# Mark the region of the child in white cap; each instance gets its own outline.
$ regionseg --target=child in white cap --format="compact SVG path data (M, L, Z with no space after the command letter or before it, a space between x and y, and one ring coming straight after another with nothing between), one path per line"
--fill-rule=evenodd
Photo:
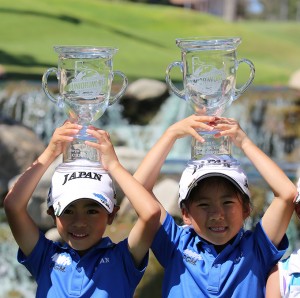
M297 193L295 186L278 166L251 141L236 121L232 119L193 115L170 126L146 156L134 176L150 190L152 189L162 166L168 154L176 140L187 135L191 135L201 142L205 141L195 130L218 131L214 137L228 136L234 145L240 148L268 184L274 194L274 199L262 218L253 231L246 231L243 227L245 219L251 214L250 195L247 177L236 160L228 156L207 156L200 160L190 162L183 172L179 185L179 204L181 208L184 227L177 224L161 205L161 226L155 237L151 247L156 257L164 269L164 276L162 292L162 297L236 297L253 297L257 298L264 297L266 279L270 270L283 255L288 246L288 241L285 233L291 218L294 208L293 201Z
M278 263L272 270L267 281L266 292L266 298L279 298L283 297L285 298L300 297L300 248L292 252L290 256L278 262ZM295 200L295 212L298 218L300 219L300 196ZM297 184L298 191L300 192L300 178Z
M56 129L48 146L40 156L21 176L5 198L4 205L8 221L15 239L19 246L18 259L29 271L37 283L37 291L36 296L41 298L50 297L56 298L71 297L133 297L135 289L142 277L148 263L148 251L159 225L160 209L158 204L144 187L135 180L129 172L125 170L118 160L108 134L104 131L95 128L87 131L97 139L98 143L85 142L99 151L102 165L106 171L88 167L77 168L60 165L54 173L48 199L48 213L53 217L58 231L64 243L53 242L45 238L27 211L27 206L31 196L39 181L52 162L62 153L65 145L72 140L82 126L66 122L63 126ZM111 224L119 208L116 204L112 178L117 182L134 207L138 215L138 219L127 238L116 244L107 237L103 237L106 227Z

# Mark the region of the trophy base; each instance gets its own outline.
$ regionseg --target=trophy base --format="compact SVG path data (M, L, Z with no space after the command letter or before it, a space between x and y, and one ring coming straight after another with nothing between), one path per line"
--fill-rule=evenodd
M100 167L99 168L99 163L92 162L87 160L79 159L81 160L77 160L70 162L64 163L64 162L59 165L59 169L62 171L64 170L69 171L71 167L72 168L75 170L87 170L88 168L89 172L91 170L100 171L104 173L108 173L106 170Z
M194 160L198 160L208 155L227 155L231 156L231 142L229 138L227 136L219 138L214 138L214 136L215 132L205 133L201 132L201 136L202 136L206 142L202 143L198 141L194 138L192 139L191 154L191 159Z
M100 162L100 155L98 151L96 149L86 145L85 140L79 139L74 139L73 142L69 143L66 147L63 153L63 163L67 163L74 162L79 160L81 165L84 165L83 159L87 162L87 166L91 166L91 163L99 168L103 168L103 167Z

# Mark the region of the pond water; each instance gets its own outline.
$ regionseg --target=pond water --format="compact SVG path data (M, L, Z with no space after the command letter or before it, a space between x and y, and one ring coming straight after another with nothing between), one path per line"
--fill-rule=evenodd
M277 162L293 181L297 180L300 158L300 100L292 90L284 88L259 87L250 89L232 104L226 113L226 115L237 119L253 141ZM62 124L66 117L62 111L46 98L39 82L31 84L24 82L16 84L7 83L0 86L0 116L10 117L30 127L47 143L52 134L53 128ZM144 152L147 152L168 126L192 113L188 105L181 99L172 95L164 103L149 125L145 126L129 125L128 121L122 117L122 105L118 103L110 107L96 125L109 131L115 143ZM34 297L35 285L25 269L17 263L16 258L17 248L8 229L2 209L1 214L0 237L0 279L2 285L0 297ZM253 187L254 198L257 210L248 224L250 228L269 203L270 193L260 176L239 151L233 148L233 155L238 158L246 169ZM180 174L186 162L190 157L191 138L186 138L178 141L170 153L163 168L163 174L168 175ZM299 236L297 230L298 222L292 221L288 233L291 243L291 250L297 245Z

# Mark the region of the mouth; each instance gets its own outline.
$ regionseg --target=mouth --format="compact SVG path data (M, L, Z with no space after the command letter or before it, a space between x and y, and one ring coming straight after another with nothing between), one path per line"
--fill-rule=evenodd
M70 235L73 239L80 240L85 238L88 237L88 234L84 233L85 234L81 233L70 233Z
M222 233L226 231L228 229L225 227L211 227L208 229L215 233Z

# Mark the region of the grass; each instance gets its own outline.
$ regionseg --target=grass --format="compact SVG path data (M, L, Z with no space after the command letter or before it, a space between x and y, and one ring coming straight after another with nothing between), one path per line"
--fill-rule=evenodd
M241 36L243 41L238 50L238 58L248 58L254 63L257 70L254 85L286 85L291 73L300 67L299 57L300 43L300 28L299 23L279 23L242 21L234 23L228 23L216 17L189 10L167 6L151 5L120 1L82 0L20 0L16 1L2 0L0 6L0 34L1 38L0 47L0 63L4 66L9 78L24 78L33 77L40 79L43 73L48 67L57 65L57 56L53 50L53 45L85 45L110 46L120 48L114 59L114 69L123 71L131 81L143 77L164 80L166 67L172 62L181 60L180 51L175 44L175 39L179 37L202 36ZM237 76L240 81L246 80L248 69L242 66ZM182 80L179 71L173 75L175 80Z

